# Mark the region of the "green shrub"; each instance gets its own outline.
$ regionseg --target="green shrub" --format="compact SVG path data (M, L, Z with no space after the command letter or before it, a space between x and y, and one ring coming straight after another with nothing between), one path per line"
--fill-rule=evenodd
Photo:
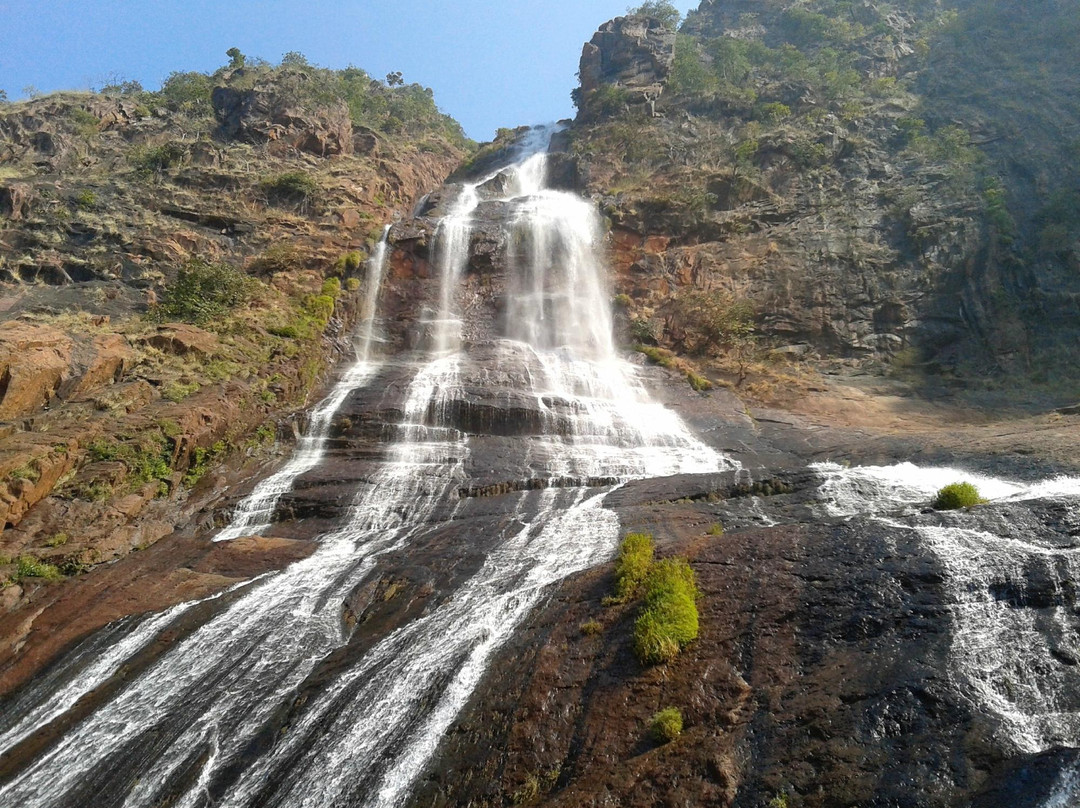
M609 117L616 116L627 111L630 97L630 93L624 88L611 84L601 84L584 99L586 111L593 116Z
M707 531L707 534L711 536L720 536L724 534L724 529L721 523L717 522L711 525Z
M643 4L626 9L628 14L642 15L654 18L660 21L669 28L674 29L678 26L682 15L675 6L667 0L647 0Z
M85 210L90 210L96 207L97 203L96 195L92 190L84 189L78 193L72 198L77 208Z
M303 266L304 254L295 245L285 242L281 242L270 246L251 263L251 270L268 276Z
M319 189L318 182L310 175L301 171L291 171L263 180L259 186L271 204L282 204L303 205L309 202L315 195Z
M52 564L44 562L30 556L20 556L16 563L16 570L10 580L17 582L25 578L39 578L47 580L60 580L63 576L58 567Z
M157 320L178 320L201 325L221 319L233 309L249 300L257 287L257 282L228 264L193 261L180 269L176 280L165 289L162 301L155 309L153 313Z
M52 548L62 546L68 542L69 538L68 534L61 532L55 534L49 539L45 543L46 546Z
M324 280L321 289L321 294L335 299L340 296L342 285L340 279L336 277L331 277Z
M210 448L197 447L193 450L190 464L182 482L188 488L194 487L210 469L217 459L225 452L227 447L224 441L217 441Z
M363 261L363 253L354 250L343 254L336 259L334 266L334 272L339 275L356 273L362 267Z
M603 626L598 620L590 620L580 625L579 629L582 634L588 636L593 636L601 634L603 631Z
M676 38L674 49L674 56L668 82L668 88L674 95L699 96L715 91L719 85L719 80L702 57L697 39L681 33Z
M713 388L713 383L703 376L691 370L686 370L686 378L692 389L698 392L703 392Z
M168 383L162 387L162 398L168 401L176 403L181 401L187 398L199 390L200 386L197 382L185 383L176 381Z
M361 284L359 279L355 277L350 277L346 279L345 286L346 290L351 292L355 291L359 288Z
M625 599L633 595L645 580L653 563L654 551L653 538L651 534L631 533L626 536L621 543L615 565L615 591L617 597Z
M769 802L767 808L789 808L789 799L787 793L783 791L772 798Z
M334 298L326 294L310 296L304 301L304 308L306 312L321 328L326 326L332 316L334 308Z
M695 601L698 594L693 571L685 559L667 559L653 564L645 580L646 595L643 609L635 624L634 633L634 649L642 664L655 664L669 661L698 636L698 613Z
M933 508L937 510L951 510L973 506L987 502L979 493L977 489L973 484L966 482L960 482L947 485L939 490L932 504Z
M94 461L118 461L124 464L133 483L140 484L156 480L164 480L171 475L171 456L162 437L156 434L138 443L111 443L102 439L92 442L88 448L89 457Z
M188 148L185 144L177 142L170 142L157 146L136 146L129 153L128 157L129 161L140 173L147 174L155 173L160 174L183 163L188 155Z
M667 707L654 714L650 722L650 733L655 741L662 744L668 743L679 737L683 730L683 719L680 709L673 707Z
M213 88L213 80L206 74L195 72L173 72L165 80L157 96L170 108L196 115L209 115L212 111L211 95Z
M35 482L40 478L40 472L38 468L29 463L10 471L9 478L13 480Z
M68 112L68 117L72 122L77 133L86 137L96 134L100 129L101 121L94 115L88 111L77 107L72 107Z
M283 338L292 339L299 339L305 337L307 333L302 333L300 324L295 323L286 323L288 324L270 325L267 330L271 335Z

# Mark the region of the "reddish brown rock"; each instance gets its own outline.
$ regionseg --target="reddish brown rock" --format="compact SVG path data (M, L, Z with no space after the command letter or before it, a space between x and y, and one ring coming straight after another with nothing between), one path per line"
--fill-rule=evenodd
M72 341L67 335L53 328L15 321L0 324L0 420L10 419L31 413L50 402L68 374L72 357Z
M126 338L118 334L106 334L94 338L91 347L91 355L82 374L74 380L70 390L61 390L61 398L71 398L82 396L121 380L125 371L134 362L134 353Z
M176 323L160 325L153 334L139 340L166 353L184 356L191 355L207 359L216 352L219 346L218 338L214 334L192 325Z

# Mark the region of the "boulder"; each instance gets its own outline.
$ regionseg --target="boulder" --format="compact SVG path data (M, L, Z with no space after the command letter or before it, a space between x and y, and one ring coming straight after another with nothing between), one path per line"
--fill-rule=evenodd
M218 338L213 334L195 326L181 323L170 323L159 326L153 334L142 337L139 341L166 353L181 356L191 355L207 359L216 352L219 346Z
M85 362L85 369L77 378L73 379L70 389L61 388L60 395L64 399L81 396L119 381L126 370L134 362L134 353L126 338L118 334L106 334L94 338Z
M7 420L29 414L50 402L67 376L71 365L73 344L71 338L54 328L17 321L9 321L0 325L0 420Z

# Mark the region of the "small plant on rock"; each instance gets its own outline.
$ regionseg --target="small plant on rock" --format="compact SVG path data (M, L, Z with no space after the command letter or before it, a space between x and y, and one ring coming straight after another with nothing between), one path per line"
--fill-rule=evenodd
M258 286L258 282L228 264L193 261L180 269L175 281L166 288L162 301L152 313L158 320L177 320L200 325L220 320L231 311L251 298Z
M664 744L671 742L680 736L683 730L683 719L680 709L673 707L667 707L654 714L650 722L650 734L657 743Z
M643 664L656 664L670 661L698 635L699 623L696 602L698 595L694 573L685 559L664 559L652 565L645 582L645 603L634 629L634 647L636 655Z
M299 171L290 171L264 180L259 184L270 204L306 206L319 190L318 182L309 174Z
M931 506L936 510L952 510L969 507L986 503L986 499L982 498L978 490L971 482L958 482L947 485L939 490Z

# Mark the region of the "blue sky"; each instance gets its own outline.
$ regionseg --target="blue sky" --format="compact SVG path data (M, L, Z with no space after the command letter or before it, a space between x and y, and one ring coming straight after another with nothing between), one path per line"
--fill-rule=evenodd
M111 78L133 79L154 90L172 70L212 71L228 61L224 51L236 45L246 54L277 62L285 51L301 51L311 62L338 69L351 63L378 77L399 69L406 80L432 87L441 109L459 119L471 137L487 141L498 127L545 122L574 114L570 98L582 45L601 23L626 11L628 0L563 0L541 3L519 0L352 0L332 3L292 0L186 0L0 0L0 86L12 100L22 97L25 86L43 91L96 88ZM697 0L674 0L682 13L697 5Z

